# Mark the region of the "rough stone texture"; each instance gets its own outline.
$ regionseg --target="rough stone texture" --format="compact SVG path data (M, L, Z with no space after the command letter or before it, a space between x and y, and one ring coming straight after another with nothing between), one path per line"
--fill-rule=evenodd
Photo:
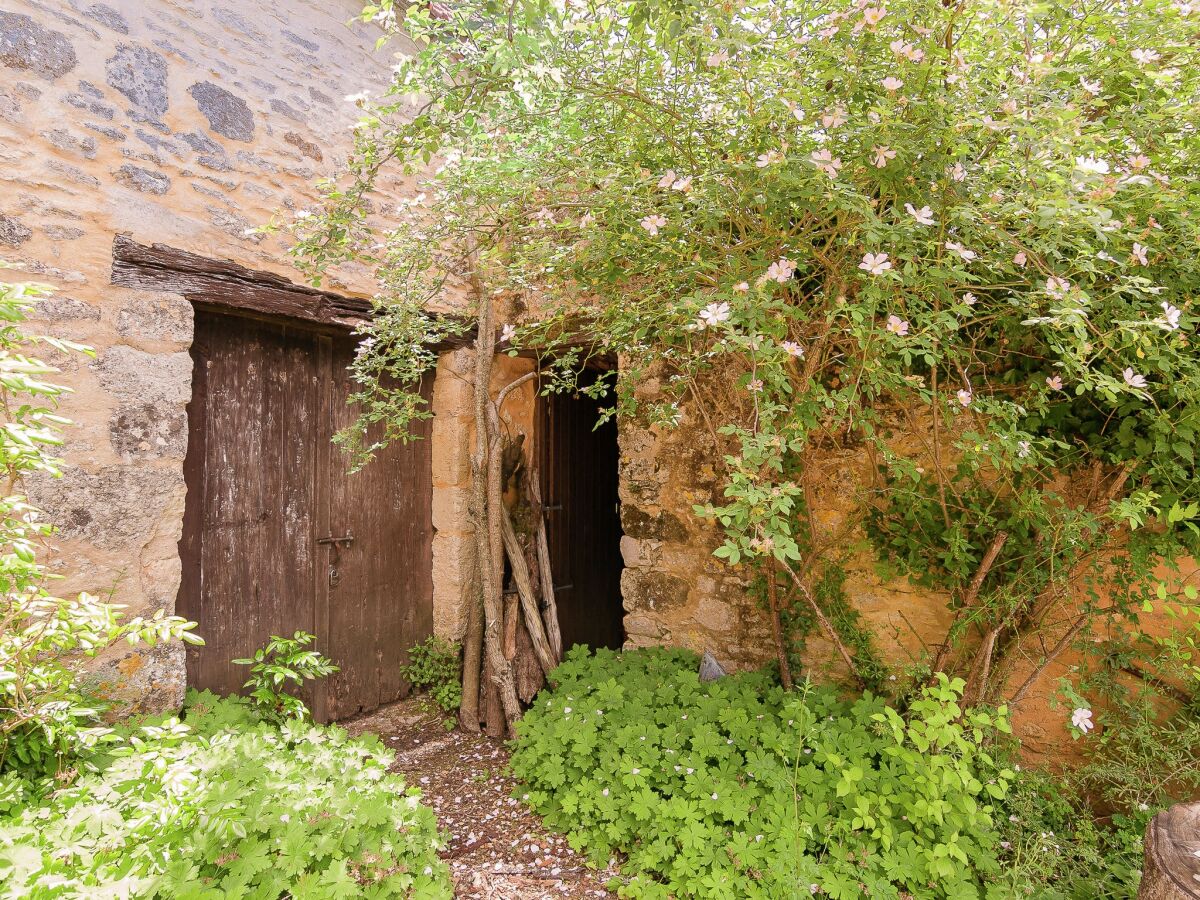
M119 12L111 7L101 3L96 3L84 10L84 15L117 32L123 34L129 34L129 26L124 16Z
M62 32L49 29L29 16L0 10L0 63L9 68L27 70L41 77L52 81L72 70L77 64L76 52L70 41Z
M275 5L230 3L226 0L11 0L0 13L0 255L25 267L1 272L3 280L39 280L56 287L56 295L38 305L36 329L96 347L96 360L52 357L75 392L64 399L63 413L76 422L67 438L65 476L30 485L32 495L62 527L45 559L62 578L55 591L110 594L134 615L173 610L180 577L178 545L185 497L182 469L187 439L186 406L191 390L192 307L180 296L111 286L112 240L118 232L300 280L280 238L244 235L283 209L308 207L316 198L315 179L334 175L350 150L355 108L329 100L366 89L378 96L389 77L396 45L375 53L375 29L345 26L361 8L357 0L289 0ZM95 661L94 684L104 694L133 701L133 709L160 709L179 703L183 688L183 655L179 647L121 647ZM375 285L349 267L336 273L335 290L369 296ZM470 566L466 548L440 536L444 569L453 574ZM317 98L324 98L319 122L302 123Z
M155 120L165 115L169 107L166 60L164 56L143 46L128 44L118 44L115 55L106 61L106 83L124 95L138 111Z
M306 140L300 135L294 132L287 132L284 137L285 141L298 149L302 155L306 156L319 162L323 161L323 155L319 147L315 144Z
M32 232L20 219L10 216L0 214L0 244L12 247L19 247L32 237Z
M210 82L201 82L191 86L187 91L207 119L212 130L221 135L238 141L251 141L254 136L254 117L245 101L232 93Z
M136 457L148 458L181 457L187 452L187 416L185 412L176 410L164 413L162 408L153 404L128 403L120 406L111 418L109 434L114 451L126 461Z
M171 181L166 175L130 164L125 164L118 169L114 177L119 182L140 192L160 195L166 193L170 189Z

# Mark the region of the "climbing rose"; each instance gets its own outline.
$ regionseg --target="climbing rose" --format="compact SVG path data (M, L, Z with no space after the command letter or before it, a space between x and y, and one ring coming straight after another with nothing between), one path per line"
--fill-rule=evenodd
M836 178L838 174L838 170L842 167L842 161L838 158L833 158L829 149L823 149L819 151L813 151L810 158L820 168L831 178Z
M1105 161L1092 156L1084 157L1076 157L1076 168L1083 172L1091 174L1108 174L1110 170L1109 164Z
M718 68L728 61L729 57L728 51L720 50L709 55L706 61L707 65L712 68Z
M728 303L721 302L709 304L699 315L699 326L702 328L715 325L730 318L731 310Z
M1073 711L1071 720L1071 724L1086 734L1094 728L1094 724L1092 720L1092 711L1087 708L1078 708Z
M640 223L641 227L647 231L652 236L657 236L660 228L664 227L667 223L667 219L660 215L650 215L642 219Z
M1143 266L1148 266L1147 248L1142 244L1135 242L1132 249L1132 257L1137 263Z
M864 10L863 17L867 25L872 26L877 25L887 14L886 8L869 8Z
M668 169L660 179L658 182L658 186L664 189L668 188L677 180L678 176L673 169Z
M1086 78L1080 77L1080 83L1084 90L1093 95L1098 96L1101 90L1101 81L1088 81Z
M1168 302L1164 302L1160 305L1165 313L1159 323L1167 330L1174 330L1178 329L1180 322L1181 311Z
M959 389L956 393L957 399L964 408L970 406L973 400L973 396L971 391L964 389Z
M838 127L846 122L847 111L844 108L838 107L833 110L824 114L821 119L823 127L830 129Z
M1024 251L1020 251L1014 255L1013 260L1014 264L1021 268L1025 267L1027 263L1027 256Z
M1123 370L1122 376L1126 384L1135 388L1145 388L1147 384L1145 377L1135 372L1130 366Z
M921 225L930 226L934 225L933 211L927 204L918 210L910 203L906 203L905 208L906 212L913 217L916 222Z
M1070 291L1071 287L1070 282L1062 278L1056 276L1052 276L1047 279L1046 288L1047 293L1056 298L1061 299Z
M889 76L881 81L881 85L889 92L894 92L899 90L903 85L903 81L892 76Z
M512 341L516 334L516 326L510 323L503 326L500 338L501 342L507 342Z
M783 157L781 153L775 150L771 150L758 156L756 163L757 168L763 168L782 161Z
M783 341L781 346L789 355L798 358L803 358L805 354L803 347L798 343L790 341Z
M885 146L874 146L872 149L873 158L872 163L876 168L883 168L887 165L888 161L896 157L897 151L891 149Z
M858 268L867 272L872 275L880 275L892 268L892 263L889 261L887 252L878 254L866 253L859 265Z
M909 331L909 322L901 319L895 315L889 315L886 324L886 330L900 336L906 336Z
M945 248L956 253L965 261L970 262L977 258L977 254L973 251L966 249L962 245L952 241L945 242Z
M790 279L795 271L796 267L796 263L788 258L781 258L770 265L766 271L766 278L780 283L784 283Z
M1060 376L1054 375L1046 378L1046 385L1052 390L1057 391L1063 389L1063 382Z

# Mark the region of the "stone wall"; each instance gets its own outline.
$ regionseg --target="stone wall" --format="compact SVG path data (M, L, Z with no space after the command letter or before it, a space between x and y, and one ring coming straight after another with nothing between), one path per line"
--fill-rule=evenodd
M313 202L315 179L337 172L349 148L357 110L344 97L365 90L377 95L389 77L396 45L375 51L376 29L347 23L362 6L355 0L289 0L278 5L207 0L13 0L0 11L0 257L24 267L0 273L7 280L37 280L54 286L57 296L42 306L37 329L85 342L98 350L94 361L67 359L64 379L75 389L63 411L78 424L70 433L63 479L32 484L33 497L61 527L51 565L66 577L54 590L111 595L134 614L173 609L180 576L178 549L185 493L182 469L187 437L186 405L191 389L192 309L181 296L120 288L110 285L113 237L119 233L298 279L281 240L248 230ZM119 649L96 668L98 687L150 709L178 703L183 685L182 651L177 647ZM370 293L372 283L356 270L343 270L329 287L349 293Z
M766 611L750 596L749 581L711 555L721 542L719 525L696 516L693 506L724 503L713 462L720 457L709 431L690 403L680 406L680 426L668 430L646 427L626 418L620 424L623 554L626 566L622 581L628 646L678 645L713 653L728 669L759 667L776 659ZM870 461L857 451L829 452L815 463L812 502L819 534L839 537L845 596L876 637L879 654L894 670L925 661L946 633L952 619L944 593L912 585L906 578L883 578L861 528L845 526L857 495L871 480ZM1068 653L1047 670L1014 715L1014 728L1027 755L1061 761L1079 752L1066 727L1070 712L1054 702L1060 678L1071 675L1080 659ZM805 671L819 678L846 674L833 645L816 632L807 639ZM1141 627L1151 635L1166 636L1179 626L1163 612L1142 615ZM1010 694L1039 663L1039 652L1031 652L1008 674ZM922 452L908 425L896 421L894 448L913 455ZM1164 583L1184 583L1195 577L1196 563L1187 560L1180 573L1160 572ZM636 389L642 401L656 398L659 386L650 378ZM1043 650L1048 650L1066 630L1069 617L1056 630L1051 626ZM1091 638L1100 642L1109 636L1097 630Z

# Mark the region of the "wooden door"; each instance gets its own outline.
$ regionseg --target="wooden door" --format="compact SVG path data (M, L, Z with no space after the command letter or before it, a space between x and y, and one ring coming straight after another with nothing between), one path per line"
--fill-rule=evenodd
M620 549L621 530L618 489L619 452L615 419L597 427L602 403L583 394L559 394L539 398L539 465L557 607L564 649L582 643L592 647L620 648L624 642L623 609L619 582L623 564ZM588 371L581 378L582 386L594 382L599 373Z
M184 568L178 612L196 621L205 646L187 649L188 685L229 694L240 690L248 671L231 660L248 656L271 636L309 630L341 670L307 698L322 722L371 709L408 692L398 671L408 648L432 632L430 428L422 422L425 440L390 448L360 474L348 475L345 456L331 444L332 434L350 420L348 366L355 344L350 337L197 310L193 349L194 383L189 412L189 445L185 471L188 491L181 551Z

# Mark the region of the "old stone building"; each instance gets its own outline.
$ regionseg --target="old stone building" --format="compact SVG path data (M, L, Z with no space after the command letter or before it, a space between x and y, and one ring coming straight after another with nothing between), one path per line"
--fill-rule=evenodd
M361 5L353 0L236 4L221 0L13 0L0 15L0 257L24 266L1 277L48 282L57 294L40 308L39 328L94 346L95 360L67 360L65 378L74 388L63 409L73 421L63 478L33 485L34 498L60 526L53 564L65 578L55 589L110 595L133 613L177 610L201 622L208 660L186 662L181 647L125 649L99 662L99 686L149 709L178 703L187 680L220 686L238 675L223 662L271 632L312 629L345 669L323 712L342 716L394 696L402 651L431 631L453 638L462 633L471 572L471 526L468 516L471 351L447 348L426 387L434 415L423 444L397 449L373 469L351 477L327 438L344 419L350 332L373 288L366 272L344 267L319 291L303 287L282 239L252 230L314 202L314 180L337 173L348 152L358 111L347 95L382 92L399 46L375 47L377 31L352 19ZM738 575L711 555L716 538L691 508L714 499L713 447L695 422L666 433L628 423L594 432L596 408L574 400L538 401L530 384L504 406L504 423L549 480L547 507L556 516L564 630L593 641L631 646L665 643L713 650L727 665L752 665L770 657L767 623ZM859 610L892 637L888 657L901 664L945 628L945 599L879 578L865 556L850 566L844 588ZM864 461L832 457L816 503L823 524L835 525ZM533 364L502 356L494 374L497 389ZM1053 736L1032 716L1023 729L1034 745ZM415 187L397 179L389 187L397 198Z

